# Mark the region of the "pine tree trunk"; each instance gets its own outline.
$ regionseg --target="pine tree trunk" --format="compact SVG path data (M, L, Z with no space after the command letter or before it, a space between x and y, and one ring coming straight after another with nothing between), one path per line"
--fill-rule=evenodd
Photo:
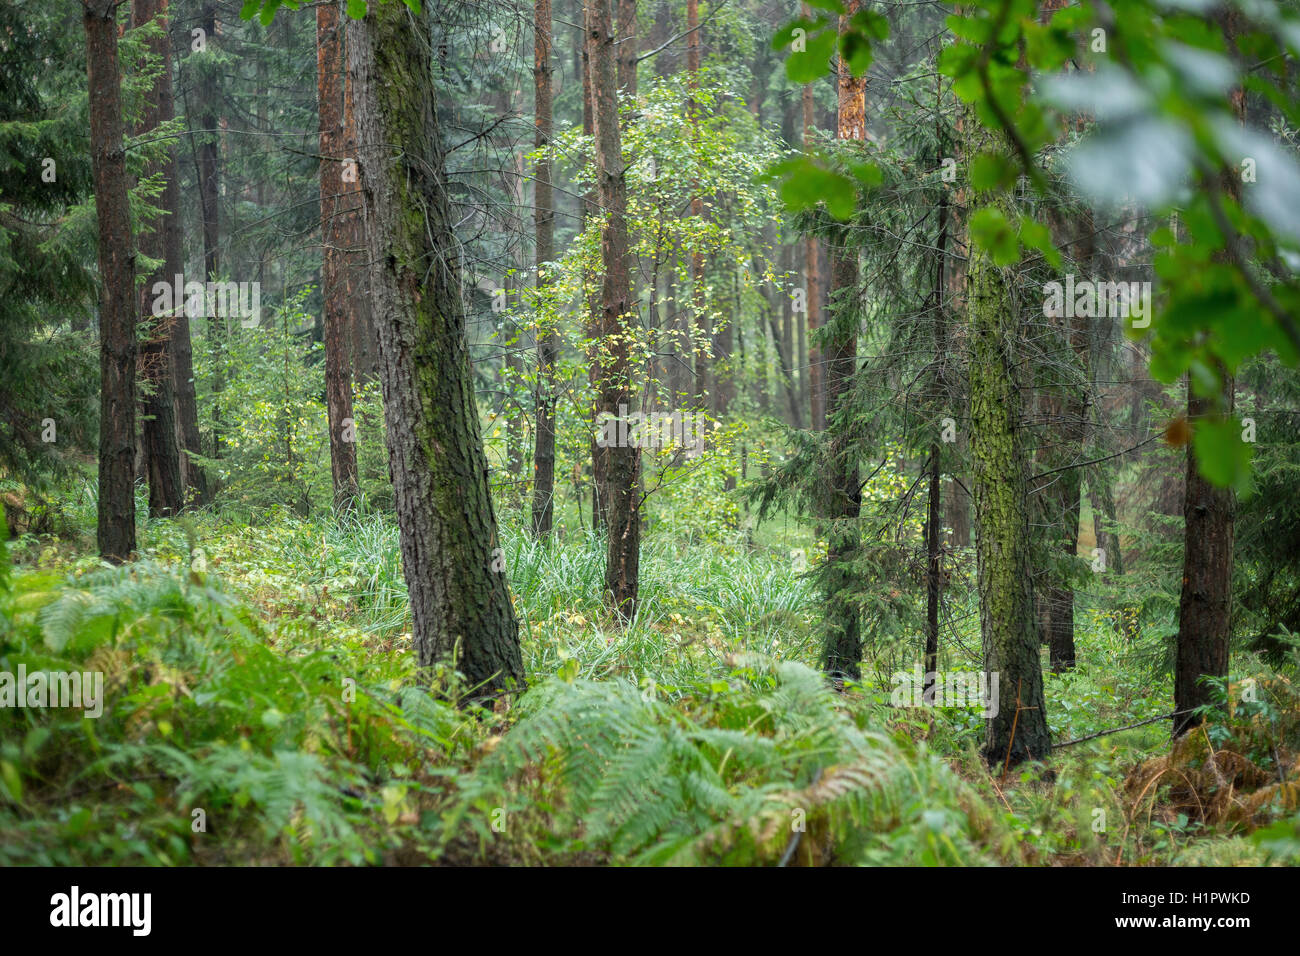
M927 675L937 673L938 669L939 637L939 616L941 592L942 525L941 491L942 487L940 445L932 442L930 449L929 478L926 530L927 562L927 616L924 671ZM927 686L931 683L927 676Z
M1231 488L1217 488L1201 476L1192 441L1187 444L1186 476L1183 511L1185 524L1184 561L1176 651L1173 732L1175 737L1202 722L1202 715L1187 712L1211 703L1215 694L1207 679L1228 679L1232 623L1232 578L1235 529L1235 494ZM1194 393L1189 377L1188 386L1187 418L1194 430L1197 422L1212 414L1232 415L1235 408L1235 380L1223 366L1218 367L1222 387L1216 403ZM1215 16L1231 52L1242 27L1241 13L1232 7ZM1241 201L1240 180L1233 169L1225 166L1221 174L1222 189L1235 201ZM1237 123L1245 124L1245 90L1239 87L1230 94Z
M354 81L352 72L346 68L350 60L348 41L349 32L344 24L342 62L344 67L343 134L342 156L346 157L339 214L339 237L344 249L346 291L348 310L352 377L357 386L378 381L380 360L377 331L368 293L368 279L364 253L366 245L363 217L363 200L356 166L357 146Z
M100 287L101 384L97 545L103 558L116 562L128 561L136 546L134 484L136 397L136 299L134 285L134 254L130 225L118 58L117 3L112 0L83 0L83 21L86 34L92 167L98 228L98 259Z
M976 519L976 548L984 667L990 681L998 680L999 708L986 722L985 758L991 766L1000 767L1047 756L1051 745L1044 709L1042 673L1030 580L1027 461L1023 446L1021 404L1017 362L1018 324L1013 303L1013 276L993 262L987 251L971 242L966 285L971 344L970 379L971 452Z
M346 152L344 112L346 59L340 2L329 0L316 8L317 72L319 113L322 262L321 273L323 302L326 398L334 505L343 511L354 508L359 492L352 400L351 321L350 257L348 251L354 239L345 220L347 206L354 201L344 177Z
M691 311L692 325L691 330L694 374L693 397L695 407L703 411L709 408L709 387L711 368L710 344L711 338L710 321L706 312L705 281L705 256L698 248L691 253ZM691 91L698 89L701 64L701 32L699 18L699 0L687 0L687 64L688 86ZM698 141L699 104L692 96L688 104L688 113L693 137ZM691 201L691 216L704 219L703 201L697 182Z
M819 260L819 240L814 236L808 236L804 241L804 250L807 303L806 325L808 342L806 363L807 375L807 392L809 396L810 426L814 431L822 431L826 428L822 361L820 348L814 342L814 334L821 326L821 282ZM814 88L808 83L802 90L803 143L806 150L811 148L816 124L814 114ZM810 17L809 5L803 2L801 9L803 17Z
M833 333L826 339L825 364L826 418L831 435L826 481L827 536L826 607L827 638L824 658L825 670L834 677L859 678L862 649L858 606L851 593L856 583L850 566L859 546L857 523L861 500L858 467L850 452L849 426L842 416L857 369L857 322L858 250L840 245L832 251L831 290L837 301ZM865 134L865 78L852 76L846 60L839 63L837 137L841 140L862 140ZM848 0L841 26L859 10L861 0Z
M179 334L173 314L153 315L154 282L169 284L182 269L180 242L179 195L174 156L169 149L167 159L144 169L145 177L162 173L165 185L160 199L161 215L142 229L137 242L140 254L163 262L140 288L138 307L148 336L139 346L139 372L148 385L142 396L141 436L148 480L150 517L177 515L185 506L176 414L174 339ZM167 0L132 0L132 28L139 28L161 16L162 33L147 42L147 50L160 59L162 72L146 95L136 135L146 137L173 116L170 49L167 29ZM193 404L192 369L188 376ZM188 351L188 327L185 323L186 350ZM183 307L174 311L183 315Z
M1231 585L1234 544L1235 496L1231 488L1217 488L1200 474L1194 448L1189 441L1187 449L1184 513L1185 525L1184 560L1176 651L1173 730L1175 737L1202 722L1202 715L1187 712L1211 703L1214 691L1205 678L1228 678L1232 601ZM1212 401L1193 394L1189 383L1187 415L1194 429L1196 423L1215 411ZM1224 388L1219 400L1221 409L1230 415L1234 407L1234 381L1224 372Z
M617 81L619 89L634 102L637 96L637 59L638 53L637 8L637 0L617 0L618 34L619 41L617 45Z
M602 372L597 401L597 414L623 419L632 402L630 347L635 325L630 289L630 258L627 215L627 193L618 116L612 0L588 0L587 43L591 76L597 176L601 209L606 217L602 234L601 340L608 349L608 360ZM605 448L608 486L608 547L605 584L606 597L623 620L632 620L636 611L639 580L640 502L639 492L640 450L629 441Z
M591 341L589 352L589 384L598 395L605 374L601 335L600 292L593 273L585 271L583 281L586 296L588 337ZM594 532L608 527L609 490L608 485L608 449L601 447L594 435L590 439L592 466L592 523ZM595 136L595 112L590 43L586 40L592 30L589 21L591 11L587 0L580 0L583 20L583 41L580 45L583 75L583 133L591 138ZM581 205L583 230L587 229L598 210L597 187L593 186L583 198ZM597 415L600 407L598 397L594 411Z
M551 0L535 0L534 14L535 145L538 155L534 176L535 238L537 273L536 283L539 292L552 283L552 276L545 265L554 259L554 215L550 157L542 150L549 147L553 133L551 48L552 42L552 23ZM534 472L532 524L534 535L542 538L552 530L556 450L556 396L555 365L558 359L558 335L552 327L541 329L538 338L538 380L535 415Z
M197 175L204 250L204 280L218 279L220 267L219 244L219 150L217 103L219 95L215 65L206 62L197 83L198 114L197 122L201 132L197 152ZM222 450L222 437L220 395L224 386L223 363L224 321L213 316L208 323L208 346L214 357L214 370L212 382L213 458L220 459ZM200 25L210 50L217 39L216 0L203 0L200 12Z
M364 21L349 21L349 48L355 56L357 134L370 263L370 285L378 327L389 461L418 662L424 668L454 657L476 698L524 685L518 630L500 552L466 336L459 250L453 231L442 148L435 108L428 13L412 14L403 3L369 4Z

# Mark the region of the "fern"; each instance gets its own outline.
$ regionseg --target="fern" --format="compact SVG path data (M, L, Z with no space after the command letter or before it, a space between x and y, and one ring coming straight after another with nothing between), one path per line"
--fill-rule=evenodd
M484 777L501 787L535 787L549 795L559 788L575 844L602 848L612 859L642 864L775 863L804 841L804 862L856 862L884 856L884 862L992 862L984 837L992 824L975 809L979 801L947 767L923 751L909 750L884 734L863 729L817 673L798 663L771 663L751 658L722 693L709 692L674 709L620 681L547 683L528 693L520 705L525 715L477 771L481 784L466 791L481 794Z

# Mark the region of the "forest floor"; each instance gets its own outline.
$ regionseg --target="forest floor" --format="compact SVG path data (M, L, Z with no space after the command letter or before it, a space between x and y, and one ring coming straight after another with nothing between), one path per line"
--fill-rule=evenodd
M1254 682L1246 699L1171 749L1167 719L1118 730L1168 713L1171 690L1159 634L1125 634L1080 595L1077 667L1045 680L1048 724L1059 748L1046 763L990 773L979 754L983 728L979 707L895 707L896 676L916 666L919 637L869 631L862 682L836 694L818 674L817 586L791 557L792 543L815 553L810 536L788 526L722 540L652 539L642 558L641 611L631 627L616 627L600 602L604 551L598 540L571 534L548 547L504 528L506 565L522 629L529 692L489 712L451 705L460 689L453 673L417 688L395 529L389 519L204 514L143 524L140 561L118 569L100 564L85 530L11 540L0 667L103 673L103 716L54 707L0 710L0 863L517 863L1256 865L1300 860L1300 700L1290 678L1250 656L1234 655L1232 680ZM950 673L978 671L978 613L968 583L951 587L942 668Z

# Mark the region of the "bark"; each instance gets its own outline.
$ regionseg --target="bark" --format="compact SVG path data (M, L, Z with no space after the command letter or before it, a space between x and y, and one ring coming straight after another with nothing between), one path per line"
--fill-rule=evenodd
M216 73L211 64L206 64L197 83L198 116L197 121L201 134L196 153L197 175L204 250L204 280L218 279L220 267L219 244L219 188L218 119L217 110L219 95ZM222 360L221 354L225 331L224 323L219 317L211 317L208 324L209 347L215 356L212 386L213 458L221 458L222 440L220 394L223 389ZM215 44L217 36L216 0L204 0L200 12L200 26L205 31L208 45Z
M1235 526L1235 495L1232 489L1214 487L1200 473L1193 443L1188 440L1183 514L1185 523L1184 561L1176 651L1173 729L1174 737L1203 722L1202 715L1187 712L1211 703L1214 695L1209 679L1227 680L1232 619L1232 579ZM1197 422L1212 414L1233 415L1235 403L1235 381L1225 368L1219 367L1221 390L1216 401L1195 394L1188 379L1187 419L1194 430ZM1231 51L1242 25L1240 13L1233 8L1215 16ZM1234 170L1226 168L1221 173L1221 187L1233 200L1240 201L1240 181ZM1231 98L1237 123L1245 123L1245 90L1239 87L1232 91Z
M535 239L537 270L536 284L539 292L551 284L552 279L545 265L554 259L554 215L550 157L540 150L549 146L553 133L551 48L552 42L551 0L535 0L534 19L535 147L539 153L534 173ZM550 326L542 329L538 338L538 391L535 404L534 480L532 510L533 534L541 538L551 531L553 520L556 430L555 426L556 404L555 365L558 359L558 336Z
M826 613L827 636L824 658L825 670L834 677L859 678L862 649L858 605L851 592L856 584L851 565L858 548L857 519L860 511L861 493L857 464L852 455L846 406L857 367L857 315L858 251L840 245L832 251L831 290L837 297L837 313L831 334L826 337L825 364L826 416L831 433L826 481L826 514L830 521L827 526ZM865 126L865 79L851 75L847 62L839 61L837 139L862 140ZM860 0L848 0L841 26L860 9Z
M801 418L798 386L795 379L796 371L794 326L797 320L793 310L793 300L789 295L783 295L781 306L781 326L780 330L783 376L786 385L789 410L789 423L795 427L800 427ZM781 246L780 261L783 274L789 274L793 269L793 249L789 244Z
M147 336L139 345L139 372L147 385L142 394L141 434L148 485L148 505L151 518L178 514L185 506L176 414L174 338L179 334L174 314L153 315L154 282L171 283L182 268L178 188L174 155L169 148L167 158L144 169L144 176L163 174L165 185L160 199L161 215L141 229L137 246L141 254L162 262L140 287L137 305ZM131 15L134 29L161 18L162 33L146 42L148 51L161 59L162 72L144 98L141 118L136 131L138 136L145 137L174 116L166 0L133 0ZM190 386L190 409L194 409L192 367L186 378ZM183 325L188 353L188 322ZM173 310L183 316L184 308Z
M589 350L589 382L594 392L599 393L604 376L601 337L600 294L593 272L587 271L584 275L584 286L586 297L588 338L592 341ZM590 440L592 464L592 517L593 531L607 528L609 495L607 471L608 450L600 446L594 434ZM591 29L588 20L590 12L587 0L582 0L583 31L584 39L580 45L583 76L583 126L585 135L594 136L595 126L590 45L586 39ZM597 212L597 187L593 186L582 200L582 228L587 229ZM594 412L599 412L599 399Z
M605 217L602 238L601 340L608 353L598 390L597 415L622 417L633 402L630 349L634 332L627 213L627 193L618 116L612 0L588 0L587 44L591 76L597 176L601 209ZM630 621L636 613L639 580L640 500L639 492L640 450L627 441L605 449L608 485L608 547L605 583L605 595L621 618Z
M453 227L432 81L431 34L427 12L413 15L403 3L369 4L364 21L348 21L349 48L354 54L358 148L367 227L371 290L379 336L388 451L418 663L423 669L454 657L476 698L524 685L517 625L502 564L468 350L459 253Z
M355 506L359 491L352 402L351 315L349 248L353 238L344 219L348 205L356 199L344 179L346 155L344 78L346 62L340 3L333 0L316 7L317 72L319 113L322 261L321 274L323 303L326 398L334 507L348 511Z
M941 515L941 474L940 445L932 442L930 450L929 485L926 530L927 562L927 616L924 671L927 676L938 672L939 634L939 615L941 591L942 524ZM932 682L927 677L927 689Z
M814 236L808 236L804 241L805 272L807 295L807 312L806 321L808 337L807 361L809 404L811 429L818 431L825 431L826 421L821 350L815 343L815 333L821 326L821 282L819 262L819 240ZM806 150L811 147L815 127L813 86L809 84L804 86L801 99L803 128L803 142ZM800 6L804 17L810 17L809 6L805 3Z
M618 24L617 65L617 84L625 95L635 101L637 96L637 77L636 60L639 52L637 34L637 0L618 0L617 6Z
M355 384L362 385L378 380L380 359L377 331L368 293L367 272L364 254L366 243L362 213L363 203L359 178L356 174L357 138L354 99L354 80L348 65L347 29L345 25L343 44L344 93L343 138L342 152L349 162L345 167L348 171L341 185L343 197L339 211L339 240L345 250L346 280L352 375Z
M91 152L98 232L101 394L99 450L97 544L102 557L113 562L127 561L135 549L134 457L136 404L136 304L134 284L134 255L130 225L122 117L115 0L83 0L83 20L87 44Z
M691 252L692 330L694 377L694 406L702 410L709 407L710 353L710 322L706 310L706 298L704 294L705 272L705 258L702 250L696 248ZM698 89L701 64L701 32L699 21L699 0L687 0L687 62L688 84L690 90ZM699 105L693 96L688 103L688 112L693 138L698 142ZM701 220L704 216L703 200L697 182L691 201L691 215Z
M1021 393L1016 355L1019 332L1014 306L1012 274L996 265L985 250L971 243L966 285L971 344L970 375L971 452L976 519L976 549L984 668L992 682L996 673L999 687L999 711L987 719L984 755L990 766L1001 767L1047 756L1051 745L1044 709L1042 674L1030 581L1027 461L1022 439Z

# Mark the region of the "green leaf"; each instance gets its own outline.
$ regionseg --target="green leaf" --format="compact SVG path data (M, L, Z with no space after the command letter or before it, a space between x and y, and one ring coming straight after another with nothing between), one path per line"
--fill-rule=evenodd
M1193 443L1199 471L1211 483L1220 487L1232 487L1239 491L1244 491L1248 485L1250 476L1252 452L1250 445L1242 440L1242 426L1239 419L1234 416L1230 418L1208 418L1197 421L1194 426Z
M1020 242L1027 248L1035 249L1041 253L1053 269L1061 269L1063 262L1062 257L1052 241L1050 231L1047 226L1025 215L1020 221Z
M970 170L970 180L972 187L978 191L985 191L993 189L1003 189L1014 183L1018 173L1017 167L1005 155L990 153L981 153L972 160Z
M1016 233L999 209L987 207L976 212L970 219L970 230L973 240L982 248L988 251L997 265L1008 266L1018 261L1020 257Z
M855 181L847 176L824 167L811 157L804 156L783 162L773 168L773 173L782 179L779 191L783 203L793 212L816 207L821 202L825 202L827 210L837 219L846 220L852 216L857 207L857 189ZM871 164L860 164L864 177Z
M835 30L825 29L820 32L806 37L804 51L793 51L786 61L786 74L792 82L803 84L812 82L826 75L829 71L830 59L835 49L837 38Z

